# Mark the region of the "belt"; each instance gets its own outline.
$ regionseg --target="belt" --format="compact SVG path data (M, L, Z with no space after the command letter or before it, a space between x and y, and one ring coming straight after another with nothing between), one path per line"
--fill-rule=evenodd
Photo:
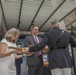
M56 49L66 49L66 47L54 47L56 48L51 48L51 50Z

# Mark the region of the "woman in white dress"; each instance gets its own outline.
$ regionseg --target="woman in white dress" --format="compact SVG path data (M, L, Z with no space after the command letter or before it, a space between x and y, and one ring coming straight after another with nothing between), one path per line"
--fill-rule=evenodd
M0 75L16 75L15 61L15 59L21 58L23 56L21 55L16 55L16 53L20 52L17 50L7 48L10 46L17 47L16 44L17 39L19 38L20 34L19 30L15 28L10 28L12 29L8 30L1 42L0 45Z

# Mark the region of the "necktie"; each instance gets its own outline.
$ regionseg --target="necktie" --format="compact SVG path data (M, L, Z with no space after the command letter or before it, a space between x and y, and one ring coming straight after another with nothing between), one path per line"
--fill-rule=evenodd
M35 40L36 44L38 44L38 40L36 36L35 35ZM37 53L39 57L41 55L41 51L39 51Z

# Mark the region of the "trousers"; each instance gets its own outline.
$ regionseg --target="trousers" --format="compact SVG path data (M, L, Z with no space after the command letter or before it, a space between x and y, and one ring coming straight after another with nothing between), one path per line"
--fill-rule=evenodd
M51 71L52 75L71 75L72 74L71 71L73 69L69 68L65 68L59 69L61 68L55 68L57 69L52 69Z

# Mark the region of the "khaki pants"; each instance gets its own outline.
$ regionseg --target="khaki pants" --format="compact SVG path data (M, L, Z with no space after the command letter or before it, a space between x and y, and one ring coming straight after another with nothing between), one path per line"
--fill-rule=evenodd
M71 68L66 68L60 69L59 68L51 70L52 75L71 75Z

